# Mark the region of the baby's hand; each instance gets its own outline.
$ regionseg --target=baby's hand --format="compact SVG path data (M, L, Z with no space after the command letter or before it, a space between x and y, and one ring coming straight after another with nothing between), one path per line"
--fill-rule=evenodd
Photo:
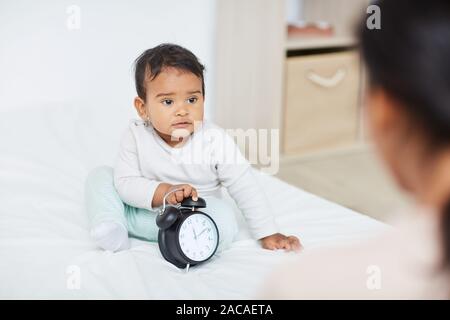
M301 250L302 246L298 238L294 236L287 236L277 233L260 239L263 248L271 250L281 249L285 249L288 251L292 250L297 252Z
M167 202L170 204L175 205L182 202L184 198L191 196L195 202L196 201L198 200L198 196L197 191L195 188L188 184L179 184L177 185L171 185L170 188L164 193L166 194L171 191L177 189L181 189L181 190L174 192L167 196Z

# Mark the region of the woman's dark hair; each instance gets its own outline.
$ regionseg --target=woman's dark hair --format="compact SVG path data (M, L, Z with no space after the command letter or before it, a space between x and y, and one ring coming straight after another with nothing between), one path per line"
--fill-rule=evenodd
M143 52L135 61L135 83L138 96L144 101L146 97L146 80L152 80L157 77L164 68L171 67L187 71L192 73L202 80L202 95L205 95L204 77L203 73L205 69L196 56L190 51L178 45L172 44L161 44Z
M379 87L383 89L401 105L407 115L414 120L414 125L428 140L431 151L437 152L450 146L450 0L380 0L372 3L380 8L381 18L381 29L369 29L363 20L358 30L363 57L368 68L369 82L372 88ZM442 234L444 253L444 267L450 271L450 194L442 216Z

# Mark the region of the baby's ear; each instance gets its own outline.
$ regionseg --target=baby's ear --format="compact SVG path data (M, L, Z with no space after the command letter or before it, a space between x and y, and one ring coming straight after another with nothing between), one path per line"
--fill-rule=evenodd
M136 110L138 114L141 118L146 118L145 103L141 98L137 96L137 97L134 98L134 105Z

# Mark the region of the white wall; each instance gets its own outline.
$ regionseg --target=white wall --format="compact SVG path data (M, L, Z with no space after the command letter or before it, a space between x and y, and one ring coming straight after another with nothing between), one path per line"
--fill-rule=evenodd
M0 0L0 111L35 108L42 105L86 105L104 109L106 113L127 110L130 116L135 116L132 101L135 95L132 67L132 62L144 50L163 42L173 42L184 46L193 51L207 67L206 79L206 116L211 119L212 113L214 67L215 0L135 0L131 1L119 0L112 1L96 0L53 1L49 0ZM66 12L72 4L80 8L80 28L71 30L66 26L76 27L76 13L72 11Z

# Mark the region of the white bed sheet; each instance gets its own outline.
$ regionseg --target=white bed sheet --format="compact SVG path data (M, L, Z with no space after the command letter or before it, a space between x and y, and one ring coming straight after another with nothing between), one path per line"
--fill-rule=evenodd
M128 113L120 111L105 112L105 108L79 107L74 105L56 104L49 106L0 114L0 298L71 299L88 298L119 299L243 299L255 297L267 274L285 257L294 255L280 251L274 252L262 249L251 239L239 214L241 229L237 240L232 247L207 263L191 269L187 274L170 265L162 259L156 244L132 239L132 249L117 253L104 252L96 248L89 236L87 218L83 207L84 180L89 170L98 165L111 165L115 156L120 136L128 121ZM273 207L276 219L283 232L299 236L306 250L358 241L382 232L387 228L384 224L291 186L275 178L262 174L258 176ZM76 277L79 270L79 283Z

